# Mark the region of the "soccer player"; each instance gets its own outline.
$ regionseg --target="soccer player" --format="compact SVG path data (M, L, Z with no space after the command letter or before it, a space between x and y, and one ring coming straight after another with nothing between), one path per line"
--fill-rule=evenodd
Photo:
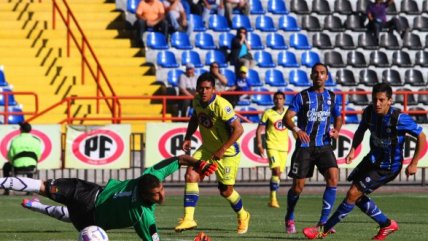
M374 85L372 93L372 104L365 108L362 115L362 119L354 136L351 149L346 158L346 163L351 163L355 156L355 151L361 143L364 137L364 133L369 130L371 134L370 139L370 151L357 166L347 179L352 182L345 198L334 213L328 220L322 229L315 227L309 227L302 230L308 239L323 238L330 234L327 232L348 215L353 209L355 205L379 224L380 228L377 234L372 238L375 240L383 240L391 233L397 231L399 227L396 221L389 219L367 195L382 186L391 181L400 173L403 163L403 152L406 133L411 135L417 138L417 145L412 159L405 171L407 176L414 175L417 170L417 164L420 158L421 151L425 145L426 139L425 135L422 131L422 127L416 124L410 116L391 106L392 102L392 88L387 84L382 83Z
M261 157L266 158L262 140L262 133L266 133L267 156L269 161L269 166L272 173L270 183L270 202L268 203L268 207L279 208L280 206L277 200L277 192L279 188L281 174L284 170L288 152L288 131L282 121L285 111L284 105L285 101L285 97L284 93L279 91L279 92L274 93L273 97L274 103L274 107L268 109L263 113L262 118L258 125L256 132L257 140L257 146Z
M325 83L328 78L328 68L324 64L318 63L312 67L310 76L313 82L313 86L298 93L293 99L284 117L283 121L288 129L293 131L296 137L296 148L292 156L291 167L288 176L293 178L293 183L287 194L287 211L285 217L285 224L287 233L296 233L294 211L300 195L303 190L305 183L305 178L312 177L315 165L325 178L326 184L323 196L321 215L317 226L322 226L327 220L336 199L336 191L338 176L338 166L331 145L331 138L337 139L342 125L342 120L336 100L335 94L331 91L325 89ZM330 127L331 120L334 119L334 125L332 129ZM297 127L292 119L297 116Z
M62 206L51 206L47 209L38 200L24 200L23 206L57 218L63 221L71 221L75 228L79 231L88 226L96 225L106 230L133 227L141 239L145 241L154 241L159 239L154 213L156 204L160 204L164 201L165 193L162 182L166 177L179 169L180 165L192 166L198 174L203 176L213 174L217 168L215 164L197 160L187 155L183 155L164 160L145 170L139 178L122 181L111 179L104 188L96 184L73 178L52 179L45 181L28 178L8 177L0 179L0 189L8 188L17 191L25 191L38 193L55 201L64 204L66 208Z
M198 93L193 100L193 105L194 111L188 124L184 142L182 147L185 152L190 151L191 147L191 138L198 127L202 137L202 144L193 155L194 159L203 158L209 162L218 164L218 169L216 173L220 195L226 199L237 214L238 222L237 234L243 234L247 232L250 218L249 212L244 209L241 197L234 187L236 177L240 161L240 147L237 141L243 132L243 128L230 103L214 93L215 89L215 78L209 73L204 73L198 79L196 88ZM199 189L198 182L202 179L199 174L190 168L187 167L184 200L184 216L175 228L177 232L196 228L197 224L194 219L195 208L199 197Z

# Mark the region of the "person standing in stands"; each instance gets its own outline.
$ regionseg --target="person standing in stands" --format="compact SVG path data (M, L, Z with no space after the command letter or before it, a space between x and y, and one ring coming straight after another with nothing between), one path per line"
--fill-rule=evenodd
M168 34L168 26L167 22L165 18L165 12L164 5L158 0L141 0L138 5L136 10L137 24L138 37L140 42L144 42L143 37L143 33L147 31L147 29L152 28L154 31L163 33L167 38Z
M246 37L247 31L244 27L240 27L237 31L236 36L233 38L231 47L230 60L231 64L235 66L235 72L238 78L239 76L239 71L241 67L241 66L245 66L248 70L249 69L255 66L255 62L250 52L251 48L250 44L248 42Z

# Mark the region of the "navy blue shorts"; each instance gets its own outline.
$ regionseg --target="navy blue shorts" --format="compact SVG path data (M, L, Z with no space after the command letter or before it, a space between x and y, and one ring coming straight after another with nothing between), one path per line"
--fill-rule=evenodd
M372 193L375 190L389 182L395 179L400 172L402 168L394 172L390 170L380 168L372 163L368 157L365 157L350 174L347 179L348 181L352 181L354 185L356 185L363 193L368 194Z
M309 178L313 176L314 168L316 166L321 174L324 174L328 169L333 167L338 168L337 162L331 146L327 145L328 146L316 147L304 147L306 148L297 147L293 153L291 161L291 167L288 176L292 178L296 178L300 179L305 178Z

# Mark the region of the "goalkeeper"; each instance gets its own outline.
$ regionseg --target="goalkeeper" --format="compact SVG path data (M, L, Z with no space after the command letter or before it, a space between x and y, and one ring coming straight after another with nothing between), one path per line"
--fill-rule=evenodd
M24 199L22 205L27 208L47 214L60 220L72 222L75 228L79 231L90 225L96 225L106 230L133 227L141 239L145 241L155 241L159 240L154 213L156 204L160 204L164 201L165 195L164 187L161 182L169 175L178 170L181 165L193 166L194 170L202 176L207 176L212 174L217 170L217 166L204 161L197 160L187 155L182 155L164 160L145 170L139 178L122 181L111 179L104 188L96 184L75 178L68 178L52 179L45 181L27 178L12 177L0 178L0 188L21 191L38 193L66 206L50 206L41 204L37 199L30 200Z

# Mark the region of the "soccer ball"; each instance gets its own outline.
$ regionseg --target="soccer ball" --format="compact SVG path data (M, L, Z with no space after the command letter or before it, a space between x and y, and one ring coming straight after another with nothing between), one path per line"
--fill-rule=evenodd
M195 241L211 241L211 238L203 232L198 233L195 237L194 240Z
M97 226L89 226L81 230L81 231L78 237L78 241L107 241L109 240L107 235L105 231L101 228Z

